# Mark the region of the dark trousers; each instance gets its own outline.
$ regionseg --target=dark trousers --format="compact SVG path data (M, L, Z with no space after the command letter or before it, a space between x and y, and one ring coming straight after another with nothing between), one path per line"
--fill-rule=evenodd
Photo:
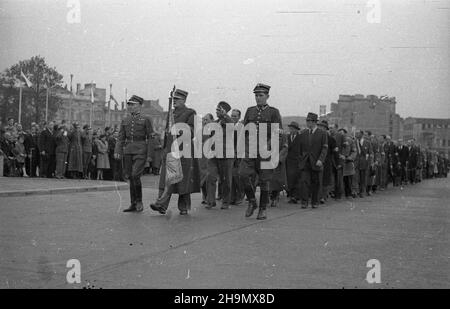
M416 182L416 168L414 167L408 170L408 174L409 182L412 184Z
M87 178L89 165L92 155L92 153L90 152L85 152L84 150L83 155L83 176Z
M313 170L309 164L306 164L305 168L301 172L301 183L302 187L301 194L301 198L303 202L307 202L311 195L311 202L313 206L318 204L320 184L320 176L321 172Z
M49 178L53 177L52 176L52 165L51 158L55 156L51 156L47 153L44 155L41 154L40 159L40 165L39 169L40 177Z
M242 183L241 178L239 174L239 165L240 161L239 159L235 159L233 165L232 175L231 194L231 203L234 203L240 201L244 198L244 192Z
M123 170L122 164L122 160L113 159L113 165L111 166L113 174L113 180L118 181L123 181L123 174L122 170Z
M388 184L388 165L386 164L382 164L381 167L381 176L380 174L381 179L380 180L380 184L381 188L387 188Z
M261 158L243 158L240 163L239 169L239 173L241 177L244 190L246 195L249 200L255 200L256 184L257 186L255 179L257 179L261 190L260 196L260 200L259 209L266 209L269 202L269 194L270 182L273 175L273 169L261 169Z
M400 170L401 176L401 181L402 185L403 183L407 183L408 179L407 178L407 174L406 165L407 164L403 163L401 165L401 172Z
M347 197L352 196L352 189L353 175L343 176L344 188L346 198Z
M334 180L334 192L335 198L341 198L344 184L343 181L344 183L343 169L341 168L337 168L339 169L334 169L334 174L333 172Z
M49 174L52 178L56 170L56 153L54 153L50 155L50 161L49 165L48 176Z
M123 156L124 160L124 173L125 178L129 181L130 189L130 194L131 204L134 204L138 202L142 202L142 190L141 177L144 171L146 159L145 155L126 154Z
M36 177L37 175L37 169L39 166L39 162L40 156L37 150L38 149L32 148L30 151L30 157L27 157L25 160L25 166L27 174L31 177Z
M205 181L201 186L202 200L203 202L207 202L207 182Z
M297 165L300 164L296 161L287 161L286 164L286 173L288 189L290 198L293 199L299 200L301 197L300 182L301 176L301 172Z
M55 176L59 177L63 177L65 174L66 170L67 152L63 152L65 153L56 153L56 165Z
M155 203L158 206L164 209L165 210L167 210L170 202L170 200L176 186L176 184L172 184L174 185L167 186L165 190L160 189L159 193L159 197ZM188 194L179 194L178 199L178 208L180 211L189 210L191 209L191 198L190 193L186 193Z
M359 194L364 194L362 193L367 192L367 182L369 170L367 169L358 169L359 175L358 179L359 181Z
M212 205L215 201L215 196L218 180L221 185L221 193L222 201L223 205L229 205L231 201L232 172L233 167L234 159L221 159L213 158L208 160L208 169L207 188L207 192L208 202Z

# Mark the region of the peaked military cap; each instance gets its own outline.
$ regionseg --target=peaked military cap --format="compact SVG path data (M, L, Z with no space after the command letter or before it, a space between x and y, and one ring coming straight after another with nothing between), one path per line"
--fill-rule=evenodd
M256 93L261 92L266 93L268 94L270 90L271 87L268 85L260 83L258 83L255 87L253 91L253 93Z
M130 99L126 102L129 103L136 103L142 105L144 100L144 99L136 95L132 95Z
M173 94L173 98L182 99L186 99L188 95L188 92L180 89L176 89L174 93Z

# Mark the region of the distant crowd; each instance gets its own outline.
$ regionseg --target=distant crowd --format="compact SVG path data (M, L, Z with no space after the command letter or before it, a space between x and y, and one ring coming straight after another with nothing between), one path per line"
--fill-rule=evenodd
M123 165L121 161L114 158L114 150L119 133L118 127L107 127L93 130L89 125L80 126L79 122L75 122L70 125L64 121L60 123L52 122L32 123L29 130L24 130L21 124L17 123L13 118L9 118L6 125L0 124L0 176L13 177L29 177L87 179L125 181L123 174ZM146 163L146 173L159 174L162 156L162 147L160 135L155 133L151 141L154 150L152 158Z

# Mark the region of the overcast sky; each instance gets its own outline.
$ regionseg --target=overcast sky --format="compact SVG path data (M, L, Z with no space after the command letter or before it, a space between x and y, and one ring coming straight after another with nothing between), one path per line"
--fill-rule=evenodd
M380 23L369 23L367 16L372 9L366 6L368 1L356 0L331 1L282 0L155 0L151 1L95 0L80 0L81 22L72 24L67 22L68 0L46 0L10 1L0 0L0 70L38 54L45 57L48 64L56 67L69 84L70 73L74 74L73 88L78 83L84 84L94 80L98 87L107 88L112 82L114 95L120 102L124 99L126 87L129 95L137 94L147 99L160 99L162 107L167 110L167 98L173 84L189 92L188 104L202 114L213 111L218 101L224 100L243 111L254 102L252 90L256 83L263 82L272 86L270 104L280 109L282 115L305 115L308 111L319 112L319 105L337 101L339 94L370 94L395 96L397 100L397 112L402 116L450 118L449 29L450 1L412 0L381 0Z

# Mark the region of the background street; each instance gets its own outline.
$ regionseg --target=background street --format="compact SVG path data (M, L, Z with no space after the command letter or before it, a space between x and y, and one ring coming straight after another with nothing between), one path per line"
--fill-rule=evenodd
M144 182L144 197L145 211L140 214L124 214L121 210L129 205L128 190L21 196L0 196L0 288L269 288L450 288L450 267L449 216L450 182L448 178L427 180L417 185L387 190L368 198L333 202L317 209L300 209L300 205L289 205L283 200L279 207L268 209L268 220L262 221L244 217L246 203L227 210L214 209L206 210L200 203L200 194L195 194L192 199L193 209L188 217L179 217L176 205L176 196L172 199L168 214L164 216L151 211L147 205L157 197L156 176L146 176ZM81 284L66 283L66 261L77 258L81 263ZM381 264L381 284L369 284L365 280L369 268L365 265L369 259L378 259ZM17 177L9 181L22 182Z

